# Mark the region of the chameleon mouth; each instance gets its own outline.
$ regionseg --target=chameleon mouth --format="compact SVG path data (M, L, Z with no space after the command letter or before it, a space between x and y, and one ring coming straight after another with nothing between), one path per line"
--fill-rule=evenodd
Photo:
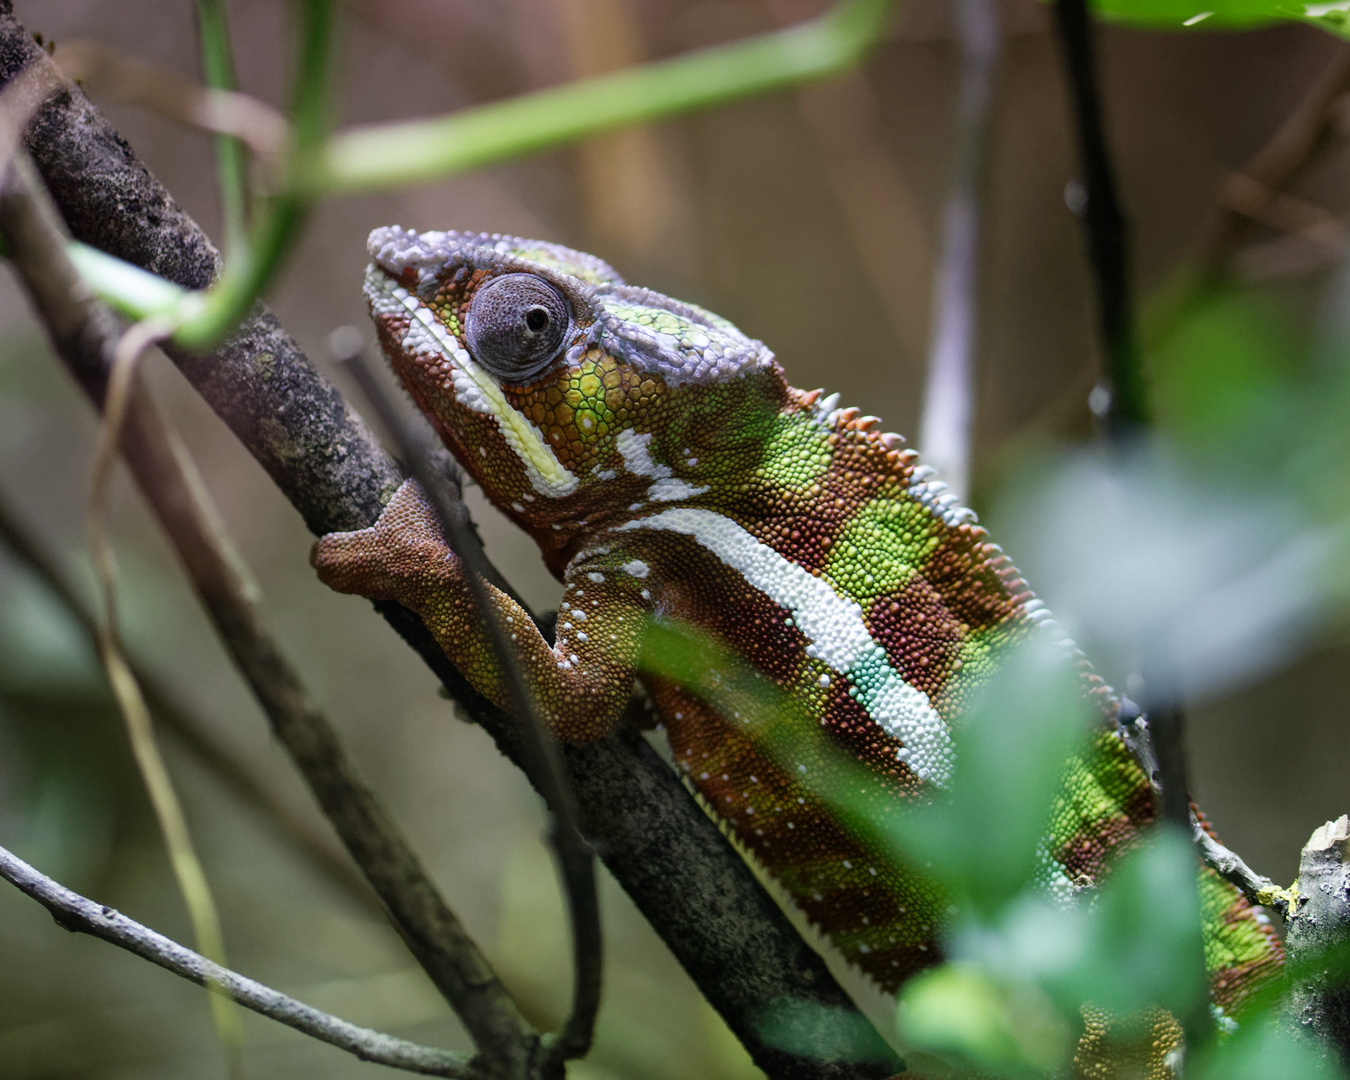
M452 391L458 404L494 419L503 440L523 465L533 490L544 497L559 498L572 494L579 485L579 479L563 465L536 425L508 402L498 381L474 361L466 349L417 295L402 286L378 264L369 265L365 275L364 290L374 320L408 322L399 349L429 379Z

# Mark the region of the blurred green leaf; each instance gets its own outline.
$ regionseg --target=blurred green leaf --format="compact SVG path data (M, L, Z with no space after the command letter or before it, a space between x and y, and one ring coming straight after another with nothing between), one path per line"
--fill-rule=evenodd
M1045 834L1052 800L1060 786L1066 763L1089 730L1089 705L1083 698L1080 680L1061 644L1039 631L1023 644L1000 651L994 676L980 689L973 704L958 720L955 737L956 761L950 796L888 831L891 842L919 865L931 864L933 873L958 899L989 915L1018 893L1037 874L1039 845Z
M1216 296L1197 306L1149 354L1153 403L1160 427L1193 452L1239 453L1265 462L1268 469L1274 462L1269 439L1251 440L1251 430L1287 429L1291 419L1291 378L1299 368L1296 330L1279 310L1248 295L1233 293Z
M1062 1065L1073 1045L1073 1029L1055 1008L1053 1003L1031 983L1001 981L974 964L950 963L916 976L903 989L896 1009L897 1024L903 1039L910 1045L937 1054L956 1055L983 1069L1014 1076L1042 1075Z
M754 1024L766 1042L790 1053L820 1060L895 1063L896 1054L879 1036L872 1024L856 1012L824 1008L811 1002L781 998L762 1008Z
M1234 1035L1221 1041L1198 1060L1188 1074L1196 1080L1329 1080L1343 1080L1346 1074L1332 1059L1329 1049L1307 1038L1297 1037L1282 1029L1274 1015L1242 1024Z
M1044 982L1063 1008L1076 1010L1082 1002L1091 1002L1118 1016L1128 1016L1155 1005L1184 1017L1204 1001L1207 990L1200 925L1200 912L1195 880L1197 865L1193 844L1170 829L1159 829L1148 842L1116 863L1093 904L1089 925L1089 941L1078 966Z

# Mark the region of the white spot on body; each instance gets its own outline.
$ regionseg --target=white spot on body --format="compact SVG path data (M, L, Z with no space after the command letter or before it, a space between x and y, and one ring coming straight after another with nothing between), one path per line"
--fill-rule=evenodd
M637 475L649 477L654 481L648 489L648 499L652 501L672 501L690 497L708 491L707 486L697 487L673 476L673 472L669 466L655 462L650 455L649 448L652 437L651 433L638 434L631 429L623 429L616 438L616 445L629 471ZM641 509L641 504L634 504L629 510Z

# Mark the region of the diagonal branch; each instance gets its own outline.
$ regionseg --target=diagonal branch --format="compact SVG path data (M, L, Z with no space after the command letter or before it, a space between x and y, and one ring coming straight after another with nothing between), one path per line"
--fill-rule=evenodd
M98 904L62 886L0 846L0 875L46 908L60 926L69 931L89 934L126 950L199 985L217 987L245 1007L366 1060L422 1074L471 1080L484 1074L461 1054L420 1045L344 1021L219 965L109 907Z
M532 1055L537 1037L460 923L445 903L409 845L358 774L328 721L315 707L293 668L264 630L249 589L238 569L240 561L206 501L204 489L182 446L167 430L147 396L134 390L128 402L122 448L133 475L168 534L217 629L329 819L385 904L412 950L486 1056L520 1069ZM116 336L105 333L112 316L82 288L54 211L37 183L24 176L31 168L24 159L16 159L0 193L0 224L24 283L46 322L71 332L52 335L62 358L97 403L102 400Z
M556 742L545 728L527 684L518 654L488 594L489 565L468 523L467 509L434 464L426 436L414 431L393 406L366 365L359 333L346 336L357 349L348 349L342 358L429 499L453 550L465 564L476 614L487 630L495 658L505 674L514 714L521 720L523 763L527 776L543 796L554 818L550 838L564 888L573 935L574 992L571 1011L561 1031L549 1046L542 1070L548 1076L565 1061L584 1056L591 1046L600 997L602 966L602 940L593 852L581 835L574 795L570 789Z
M131 667L157 722L171 734L234 795L239 803L263 814L322 874L364 907L380 909L368 885L353 867L352 863L296 815L270 790L256 779L248 766L210 732L202 720L193 715L154 674L132 660ZM0 497L0 542L39 579L78 625L93 647L97 629L95 617L47 553L47 547L32 535L4 499Z

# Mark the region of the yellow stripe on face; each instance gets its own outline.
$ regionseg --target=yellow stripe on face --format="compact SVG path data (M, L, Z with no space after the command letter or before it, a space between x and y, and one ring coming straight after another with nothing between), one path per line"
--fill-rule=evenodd
M414 295L399 286L386 287L388 293L401 303L413 316L413 334L420 327L430 333L439 349L452 360L452 380L457 401L467 408L493 417L506 444L522 463L532 487L540 495L557 498L571 494L579 485L578 479L560 461L538 427L508 402L499 383L473 360L454 335L449 332L431 310ZM416 354L406 341L403 349L410 355Z
M524 465L532 486L538 494L553 497L563 497L575 491L579 483L577 477L561 464L552 447L546 442L540 429L507 401L498 383L472 360L464 350L460 349L454 359L481 392L490 413L496 420L504 440Z

